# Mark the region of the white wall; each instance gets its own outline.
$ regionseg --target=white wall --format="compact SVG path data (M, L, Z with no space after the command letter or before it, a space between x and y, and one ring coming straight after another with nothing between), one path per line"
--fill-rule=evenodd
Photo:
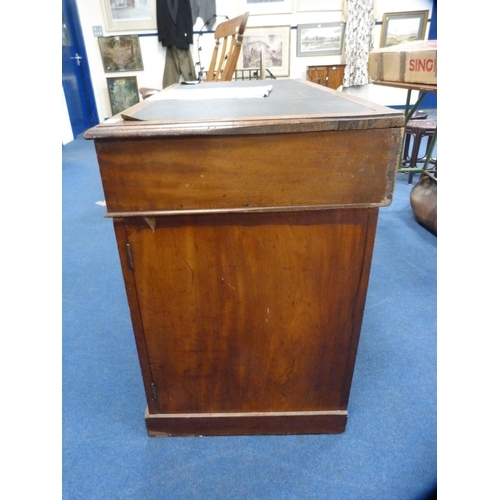
M111 116L111 112L105 78L119 73L104 73L97 37L93 34L92 26L102 26L104 37L123 33L117 32L106 32L105 24L100 0L77 0L78 8L91 75L99 118L100 122ZM137 76L138 87L161 88L164 63L165 50L158 41L153 30L150 36L140 36L141 49L144 65L144 71L132 72L120 72L119 76ZM335 22L341 20L341 10L326 12L293 12L289 14L269 15L250 15L248 27L288 25L294 27L298 24L322 22ZM341 64L343 56L311 57L296 57L296 30L292 28L290 44L290 78L306 78L306 66L311 65ZM385 12L393 12L432 9L432 0L375 0L375 13L377 20L381 21ZM404 105L406 100L406 91L379 87L370 89L370 99L383 105ZM213 51L213 34L206 33L200 37L195 33L192 51L195 63L201 58L201 65L208 69L208 59ZM240 0L217 0L217 16L225 15L231 18L245 11ZM380 26L375 26L374 37L376 48L380 37ZM194 27L195 31L201 29L203 22L199 19ZM334 5L341 5L341 0L331 0ZM198 41L202 49L200 53L197 49ZM223 18L217 18L219 23Z

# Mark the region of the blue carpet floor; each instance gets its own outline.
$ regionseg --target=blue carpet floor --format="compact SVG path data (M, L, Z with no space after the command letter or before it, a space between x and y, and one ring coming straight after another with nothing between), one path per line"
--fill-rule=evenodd
M350 398L347 431L340 435L170 438L148 438L144 423L145 400L111 220L103 218L106 208L100 204L104 199L93 143L79 138L63 147L63 423L62 446L63 470L62 484L64 500L260 499L419 500L430 498L437 485L436 316L436 237L416 222L409 202L411 188L404 173L398 175L393 205L381 209L363 325Z

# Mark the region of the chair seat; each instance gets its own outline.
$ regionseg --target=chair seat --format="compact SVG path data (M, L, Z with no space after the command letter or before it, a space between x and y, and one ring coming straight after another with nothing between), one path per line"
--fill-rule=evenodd
M406 133L417 133L424 134L434 133L437 128L437 120L419 119L411 119L408 123L406 127Z

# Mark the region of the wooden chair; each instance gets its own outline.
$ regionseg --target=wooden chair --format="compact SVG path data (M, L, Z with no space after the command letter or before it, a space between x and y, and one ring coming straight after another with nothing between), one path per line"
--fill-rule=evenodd
M210 65L206 77L206 82L217 81L230 81L235 73L236 66L241 49L244 33L249 15L249 11L239 16L221 23L217 26L214 35L215 41L215 45ZM140 88L139 91L144 100L160 91L157 89L145 88Z
M416 169L416 172L422 171L422 169L418 170L418 164L423 164L423 171L428 168L428 164L432 164L437 168L437 159L431 157L436 140L437 130L437 120L415 119L408 122L406 126L404 144L402 164L406 169ZM408 183L412 183L414 172L409 170ZM423 154L420 150L425 138L427 141Z
M214 33L215 45L210 65L206 77L206 82L217 81L230 81L234 74L241 49L244 33L249 15L249 11L239 16L223 22L218 25Z

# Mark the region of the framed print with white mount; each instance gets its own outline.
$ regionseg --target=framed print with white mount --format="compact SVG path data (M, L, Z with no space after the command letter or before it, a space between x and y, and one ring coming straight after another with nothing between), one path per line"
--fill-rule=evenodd
M106 29L108 32L117 31L145 31L157 29L156 16L156 0L101 0L102 7Z
M342 54L345 24L341 22L333 23L303 24L297 26L297 57L310 56L325 56Z
M264 58L264 64L266 71L274 76L289 76L290 72L290 26L273 26L271 27L251 27L246 29L239 60L237 68L246 70L260 67L262 54Z

